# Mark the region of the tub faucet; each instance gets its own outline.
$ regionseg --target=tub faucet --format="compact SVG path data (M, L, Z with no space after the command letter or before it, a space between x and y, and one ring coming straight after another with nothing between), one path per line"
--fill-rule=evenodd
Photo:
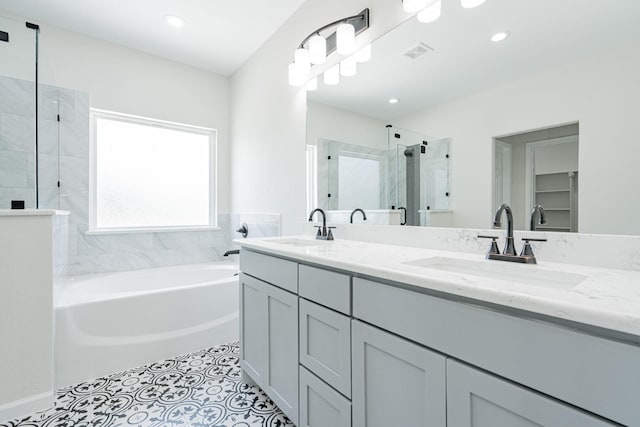
M238 255L240 252L241 251L237 249L235 250L229 250L225 252L223 256L226 257L228 257L230 255Z
M516 256L516 252L514 243L513 230L513 217L511 208L506 204L502 204L498 209L495 214L493 225L494 228L500 228L502 224L501 221L502 213L506 211L507 221L507 234L505 246L503 253L503 255Z
M324 211L319 208L315 208L311 213L308 220L309 222L313 222L313 217L316 212L320 213L322 216L322 226L317 226L318 230L316 235L316 239L321 240L334 240L331 229L336 227L326 227L326 215Z
M538 224L543 225L547 223L544 209L540 204L536 204L531 212L530 223L530 230L535 231ZM539 218L539 223L538 221Z
M359 208L355 208L351 213L350 218L350 223L353 223L353 219L354 215L356 212L360 212L362 215L364 221L368 220L367 219L367 217L363 209Z

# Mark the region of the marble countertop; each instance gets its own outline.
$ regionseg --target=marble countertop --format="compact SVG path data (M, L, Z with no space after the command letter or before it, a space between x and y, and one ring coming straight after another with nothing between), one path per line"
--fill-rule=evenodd
M243 247L297 260L407 284L417 288L436 291L526 311L564 320L611 330L640 337L640 271L609 269L539 261L538 265L525 265L506 262L486 260L483 255L364 242L352 240L319 241L307 236L288 237L264 239L244 239L234 241Z

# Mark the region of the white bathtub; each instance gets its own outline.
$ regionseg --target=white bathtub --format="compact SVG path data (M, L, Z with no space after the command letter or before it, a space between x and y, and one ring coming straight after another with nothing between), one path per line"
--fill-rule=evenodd
M63 279L55 288L55 387L59 388L171 357L238 339L238 291L237 266L226 263L210 263L95 275L77 276Z

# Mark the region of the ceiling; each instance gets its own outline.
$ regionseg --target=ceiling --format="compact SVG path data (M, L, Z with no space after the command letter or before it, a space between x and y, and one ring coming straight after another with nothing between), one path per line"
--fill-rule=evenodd
M33 22L42 24L47 23L97 38L227 76L232 74L303 4L305 0L0 0L0 15L2 10L25 17ZM164 15L176 15L185 20L185 26L179 29L171 27L165 22Z
M433 24L423 24L412 18L373 43L373 60L360 65L356 77L342 77L339 86L326 86L321 83L318 91L308 93L312 100L383 120L392 120L422 109L534 73L576 61L599 52L634 43L640 51L640 0L490 0L475 9L463 9L458 0L443 0L442 17ZM409 59L403 54L419 42L427 44L434 50L416 59ZM492 43L489 39L494 33L503 30L511 31L511 37L501 43ZM399 103L392 105L388 103L389 98L399 98Z

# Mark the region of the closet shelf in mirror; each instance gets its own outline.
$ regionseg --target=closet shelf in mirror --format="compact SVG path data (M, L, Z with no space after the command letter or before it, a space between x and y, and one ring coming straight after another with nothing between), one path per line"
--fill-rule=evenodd
M553 193L564 192L568 192L571 190L567 189L557 189L553 190L536 190L536 193Z

